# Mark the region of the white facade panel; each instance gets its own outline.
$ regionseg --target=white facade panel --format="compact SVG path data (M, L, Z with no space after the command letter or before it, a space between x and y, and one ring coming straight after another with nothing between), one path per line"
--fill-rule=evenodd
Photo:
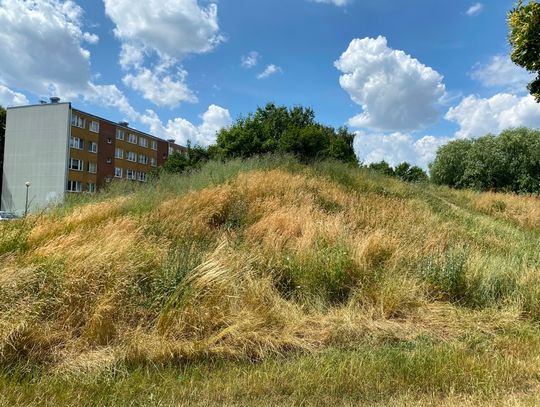
M70 122L70 103L59 103L12 108L7 111L3 182L1 200L1 209L21 214L25 211L26 191L25 182L30 182L29 193L29 210L35 210L57 202L63 200L67 181L67 160L69 148Z

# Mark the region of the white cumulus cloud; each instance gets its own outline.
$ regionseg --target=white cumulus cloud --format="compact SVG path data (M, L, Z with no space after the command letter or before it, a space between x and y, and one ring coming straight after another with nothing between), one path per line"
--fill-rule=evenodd
M6 107L11 106L16 106L28 104L28 100L24 94L16 92L1 84L0 85L0 106Z
M273 64L271 64L266 67L264 71L257 75L257 79L265 79L277 73L279 73L283 72L281 67L277 66Z
M115 32L118 38L128 43L133 42L140 44L150 49L178 58L190 53L202 53L210 51L223 39L219 32L219 27L217 15L217 4L211 3L205 7L200 7L197 0L147 0L143 1L121 0L104 0L106 13L116 25Z
M432 123L439 118L438 104L446 94L442 76L431 68L424 65L401 50L394 50L388 47L386 37L379 36L378 38L353 39L348 48L334 64L343 73L340 78L340 86L348 92L352 100L362 107L362 113L349 120L349 125L359 128L367 128L380 131L402 132L416 130Z
M522 97L506 93L500 93L488 98L482 98L472 95L463 99L460 104L450 109L445 116L445 118L458 124L460 128L456 134L456 138L474 138L483 136L489 133L497 134L508 128L523 126L536 128L540 128L540 106L533 97L529 95Z
M482 3L477 2L469 7L466 12L466 15L470 17L476 16L480 14L483 10L484 6Z
M509 57L504 55L496 55L491 58L489 62L485 64L477 64L474 66L470 76L481 83L484 87L502 87L514 91L526 91L527 84L534 78L533 74L513 63Z
M228 110L222 107L215 105L210 105L207 111L201 115L201 123L197 126L185 119L181 118L177 118L168 121L166 125L162 123L154 112L150 110L146 112L146 116L144 119L150 127L151 133L166 139L174 138L177 144L186 145L189 139L193 145L208 146L216 141L217 132L223 128L230 126L232 119Z
M436 152L439 147L449 141L449 138L436 137L428 135L416 140L410 134L398 132L388 134L380 133L369 133L358 131L354 141L354 148L357 155L364 164L368 164L384 160L393 166L395 166L405 161L412 164L426 169L428 164L435 158Z
M186 70L179 70L175 76L165 75L161 75L157 72L153 72L145 68L141 68L135 75L131 74L126 75L123 79L124 84L137 91L141 92L144 98L151 101L158 106L166 106L173 107L177 106L182 102L187 102L194 103L198 100L194 93L189 89L185 82L187 75Z
M40 0L29 1L11 0L0 0L0 53L3 57L0 66L0 82L41 95L56 94L70 99L85 90L91 77L90 64L90 52L82 46L83 42L95 43L98 39L96 35L84 32L82 22L83 11L74 1Z

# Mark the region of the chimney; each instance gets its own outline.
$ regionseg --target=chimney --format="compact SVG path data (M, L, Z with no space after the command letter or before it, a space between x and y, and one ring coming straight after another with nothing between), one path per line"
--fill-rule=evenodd
M50 97L50 102L51 104L55 104L59 103L60 99L59 97Z
M118 124L121 126L125 127L129 127L129 123L125 121L120 121Z

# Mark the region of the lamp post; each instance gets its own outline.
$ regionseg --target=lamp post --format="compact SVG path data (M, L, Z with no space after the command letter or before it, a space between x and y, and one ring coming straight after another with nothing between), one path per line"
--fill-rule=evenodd
M25 211L24 215L25 217L27 216L28 208L28 204L29 188L31 184L28 180L25 184L26 188L26 194L25 207Z

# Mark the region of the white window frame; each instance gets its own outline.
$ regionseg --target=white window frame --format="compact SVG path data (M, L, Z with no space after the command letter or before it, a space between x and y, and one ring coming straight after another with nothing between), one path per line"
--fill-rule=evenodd
M83 128L84 130L86 122L85 119L77 115L72 113L71 118L71 125L79 128Z
M126 178L129 180L137 180L137 172L135 170L127 169L126 172Z
M89 162L88 163L88 172L92 174L96 174L97 172L97 163ZM92 168L93 166L93 170L92 172Z
M139 172L138 171L137 176L138 181L145 182L147 182L147 173L143 172Z
M87 183L87 192L90 193L95 193L96 191L96 184L94 183Z
M134 133L129 133L128 138L128 142L133 144L137 144L137 135L133 134Z
M150 165L154 167L158 166L157 165L157 160L153 157L151 157L150 160Z
M99 133L99 122L95 121L91 121L89 128L90 131L95 133Z
M69 192L79 193L82 192L82 182L80 181L76 181L68 180L67 189L68 193Z
M70 148L71 148L79 150L83 150L84 148L84 140L78 137L71 137L70 140Z
M126 157L127 161L136 162L137 162L137 154L134 152L128 151L126 155Z
M139 137L139 146L147 148L148 146L148 139L144 137L140 136Z
M118 159L123 159L124 157L124 150L120 148L116 148L115 151L115 158Z
M120 129L116 129L116 139L120 140L124 140L125 138L125 133L124 131Z
M123 174L123 169L119 167L115 167L115 175L114 173L115 178L122 178Z
M138 156L138 163L146 165L148 164L148 157L146 155L140 154Z
M151 140L151 149L153 150L157 150L157 141L155 140Z
M89 141L88 144L88 151L92 153L97 153L98 151L98 143L93 141Z
M84 161L82 160L71 158L70 157L69 168L70 170L77 171L83 171L84 169ZM76 161L77 163L77 168L73 168Z

